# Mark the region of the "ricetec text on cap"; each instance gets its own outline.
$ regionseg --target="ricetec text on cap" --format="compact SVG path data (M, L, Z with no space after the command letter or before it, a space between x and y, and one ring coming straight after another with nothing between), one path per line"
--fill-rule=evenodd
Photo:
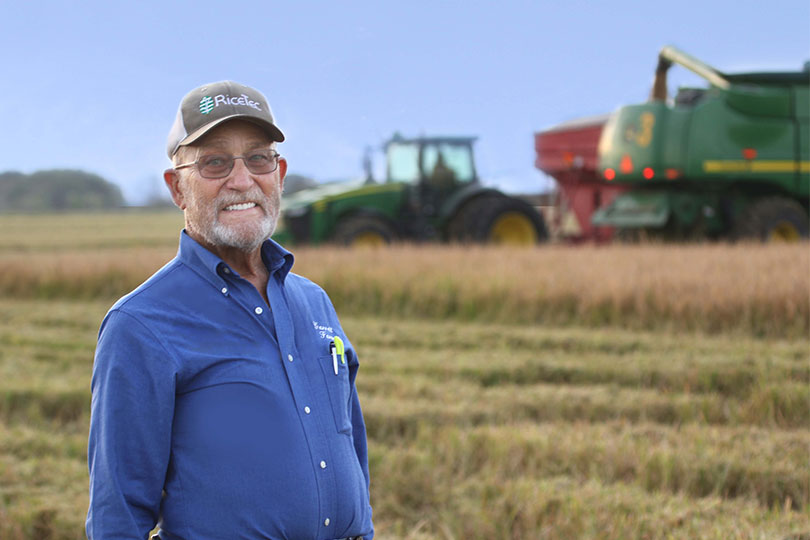
M259 102L253 101L245 94L235 97L221 94L214 96L213 100L210 96L203 97L200 101L200 112L203 114L207 114L216 107L220 105L230 105L234 106L238 105L251 107L259 111L262 110Z

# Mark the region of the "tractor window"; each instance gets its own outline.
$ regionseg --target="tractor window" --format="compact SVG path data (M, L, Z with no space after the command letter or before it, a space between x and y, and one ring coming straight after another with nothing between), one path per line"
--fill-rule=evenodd
M472 158L470 147L466 145L432 144L423 147L423 169L426 179L434 178L440 182L460 183L474 181L474 174Z
M388 177L389 181L415 183L419 180L419 172L418 161L419 149L417 145L413 144L390 143L387 149L388 167Z

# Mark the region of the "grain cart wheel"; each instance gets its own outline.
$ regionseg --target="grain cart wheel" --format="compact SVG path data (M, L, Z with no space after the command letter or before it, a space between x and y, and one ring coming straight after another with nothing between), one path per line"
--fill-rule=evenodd
M472 242L527 246L546 241L548 237L547 231L541 217L533 207L522 200L501 195L492 195L478 198L465 205L451 223L448 232L451 239L463 242Z
M353 216L342 219L337 225L333 237L333 241L339 244L354 247L380 247L390 244L396 237L392 228L382 219L372 216Z
M808 238L810 228L807 211L796 201L781 197L770 197L754 202L742 212L735 227L735 239L755 239L765 242L793 242Z

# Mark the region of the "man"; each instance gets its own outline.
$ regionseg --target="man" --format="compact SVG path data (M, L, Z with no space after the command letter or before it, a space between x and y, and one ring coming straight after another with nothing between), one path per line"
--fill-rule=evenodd
M144 539L158 523L160 540L373 538L365 429L354 383L358 365L356 355L325 292L313 283L290 272L294 256L268 238L275 228L287 163L275 149L284 138L262 93L226 80L197 88L183 98L168 140L168 154L174 166L163 174L173 199L186 216L177 257L112 307L101 325L92 378L92 409L89 441L90 499L86 530L89 539Z

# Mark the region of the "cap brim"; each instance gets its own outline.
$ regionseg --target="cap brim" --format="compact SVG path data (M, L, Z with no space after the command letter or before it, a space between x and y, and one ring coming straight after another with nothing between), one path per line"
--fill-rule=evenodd
M187 136L177 144L177 148L191 144L199 139L212 129L228 121L236 119L244 120L253 123L262 129L274 142L282 142L286 139L283 134L277 126L262 119L251 115L236 114L227 116L205 125Z

